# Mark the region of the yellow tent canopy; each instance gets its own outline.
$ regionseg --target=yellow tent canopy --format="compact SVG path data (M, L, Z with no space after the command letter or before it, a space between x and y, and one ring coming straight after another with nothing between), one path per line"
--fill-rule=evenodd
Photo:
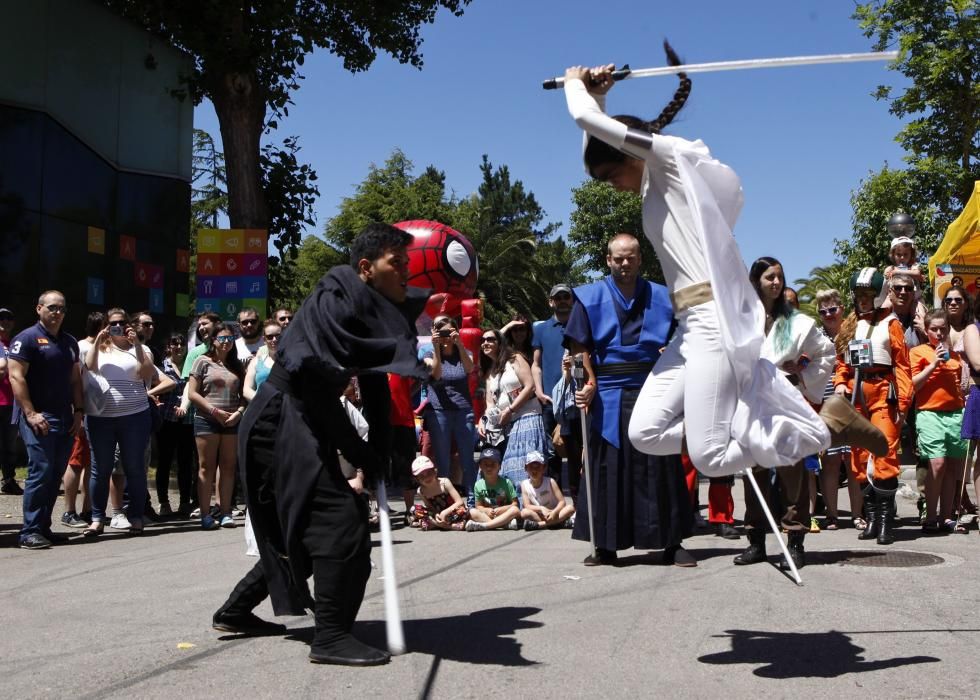
M936 284L936 265L980 266L980 180L974 183L974 190L962 213L948 228L940 245L928 263L930 279Z

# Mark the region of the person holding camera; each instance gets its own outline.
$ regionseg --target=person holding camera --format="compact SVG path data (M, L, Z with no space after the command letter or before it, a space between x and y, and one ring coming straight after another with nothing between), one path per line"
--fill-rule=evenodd
M128 516L129 532L135 535L142 534L144 511L147 494L147 476L144 464L144 454L150 438L152 424L146 387L158 374L151 355L139 341L136 331L124 309L112 308L106 314L107 326L99 332L85 358L87 370L102 376L108 383L105 406L99 414L87 416L87 428L92 454L89 490L92 504L92 522L82 533L89 538L103 533L111 477L118 445L120 462L124 472L129 500Z
M891 544L894 540L891 530L891 519L895 512L895 498L900 470L898 448L902 424L912 403L913 385L903 324L891 311L875 307L884 284L884 276L875 268L864 268L852 274L849 285L853 298L854 311L843 321L835 342L838 357L834 381L837 396L858 395L855 402L860 412L886 436L888 450L885 454L872 454L865 449L852 444L852 469L856 478L864 485L867 526L858 539L876 539L878 544ZM895 273L889 283L893 294L899 285L907 285L900 291L907 294L913 287L905 276Z
M433 456L440 477L449 477L452 444L455 439L463 474L463 486L470 495L476 481L476 468L473 456L475 441L474 416L469 385L469 376L474 370L473 358L463 345L456 323L446 315L434 319L432 330L433 348L423 355L423 362L430 368L431 377L427 393L426 424L429 431Z

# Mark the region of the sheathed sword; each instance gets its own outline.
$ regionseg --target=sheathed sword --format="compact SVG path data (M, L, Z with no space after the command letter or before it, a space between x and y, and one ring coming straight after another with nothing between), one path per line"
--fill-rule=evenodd
M588 418L588 407L581 409L581 418L583 453L583 469L586 485L587 513L588 518L590 542L593 557L597 556L592 500L591 478ZM576 391L581 390L585 384L584 362L580 354L575 356L572 373L576 387Z

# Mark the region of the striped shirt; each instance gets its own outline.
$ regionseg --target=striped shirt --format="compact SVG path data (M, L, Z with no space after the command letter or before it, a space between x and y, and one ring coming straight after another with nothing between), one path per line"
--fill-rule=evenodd
M109 383L105 406L100 415L104 417L119 417L137 414L148 409L148 402L145 382L139 375L139 365L134 347L123 351L111 343L107 349L100 349L98 356L98 371Z

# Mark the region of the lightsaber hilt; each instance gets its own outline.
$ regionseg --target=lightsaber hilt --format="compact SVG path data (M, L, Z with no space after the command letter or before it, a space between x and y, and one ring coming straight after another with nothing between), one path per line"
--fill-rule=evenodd
M620 81L625 79L630 76L631 72L629 64L624 64L622 67L611 72L611 78L615 81ZM543 81L542 87L546 90L552 90L561 88L564 84L564 77L557 77Z

